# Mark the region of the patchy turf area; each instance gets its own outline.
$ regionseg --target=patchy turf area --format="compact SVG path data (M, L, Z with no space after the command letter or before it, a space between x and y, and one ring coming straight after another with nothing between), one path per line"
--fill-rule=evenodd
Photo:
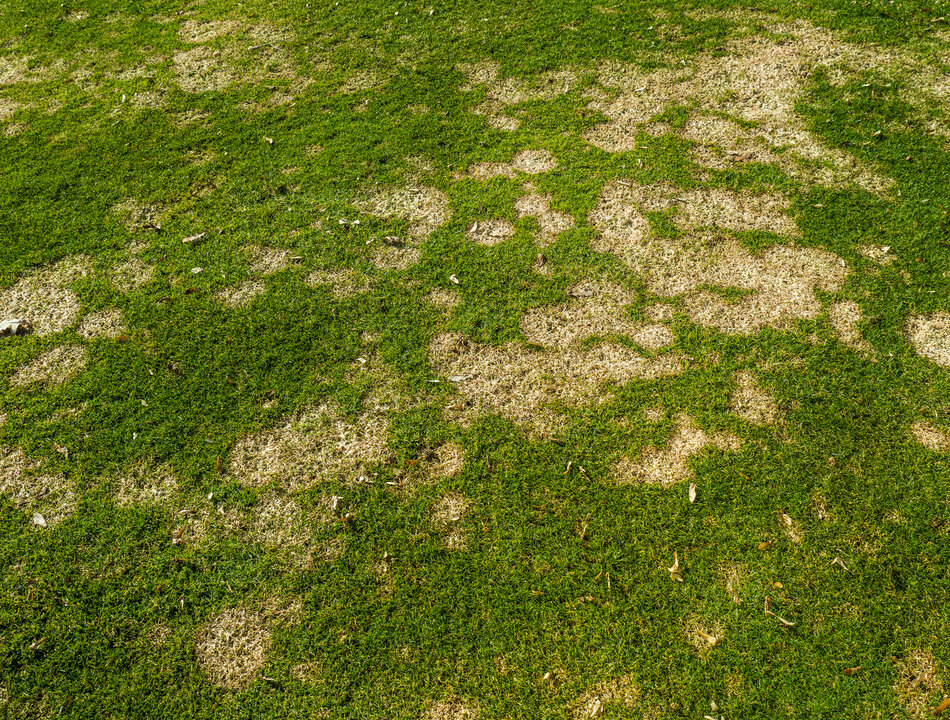
M89 0L81 5L27 2L0 5L0 321L23 320L0 338L0 707L7 718L658 718L934 718L950 689L950 14L946 3L824 0L811 4L605 3L187 2Z

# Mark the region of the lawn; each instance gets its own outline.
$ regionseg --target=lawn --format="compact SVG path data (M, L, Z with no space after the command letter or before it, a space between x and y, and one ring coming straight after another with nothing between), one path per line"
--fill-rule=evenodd
M645 718L931 718L950 705L950 359L950 6L941 0L792 2L488 3L99 0L65 4L29 1L0 4L0 334L0 706L3 718L362 718L430 720Z

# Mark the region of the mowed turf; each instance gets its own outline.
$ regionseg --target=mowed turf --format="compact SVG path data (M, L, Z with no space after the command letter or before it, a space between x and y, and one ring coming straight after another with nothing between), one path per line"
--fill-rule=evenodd
M32 333L0 336L0 705L5 717L142 718L926 718L942 710L950 685L950 32L944 2L674 3L110 3L7 3L0 13L0 320L28 320Z

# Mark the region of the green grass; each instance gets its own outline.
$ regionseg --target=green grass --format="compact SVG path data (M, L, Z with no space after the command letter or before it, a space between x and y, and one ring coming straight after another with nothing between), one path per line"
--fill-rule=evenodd
M896 183L885 198L853 186L825 187L764 162L706 171L691 160L692 143L678 136L693 108L674 103L653 119L672 128L667 134L638 133L635 151L610 154L584 140L607 117L588 106L601 60L676 70L702 53L725 54L730 37L764 33L763 23L805 19L861 44L907 53L945 76L949 9L941 2L774 2L744 21L745 4L717 2L724 17L699 18L709 4L603 2L604 13L582 3L232 3L90 2L85 6L30 2L0 6L0 78L16 57L44 73L0 86L0 287L7 288L27 271L79 254L90 257L92 272L70 284L84 315L112 307L123 311L127 338L84 340L73 325L58 334L0 338L0 445L42 462L44 473L64 476L77 495L76 510L57 526L38 530L25 508L0 494L0 707L4 717L420 718L435 704L457 697L486 718L584 718L579 698L599 684L627 676L640 691L632 707L608 700L603 717L695 718L718 711L727 718L915 717L900 691L906 659L923 649L935 659L935 676L912 691L929 714L950 688L950 453L925 450L908 429L922 419L950 432L950 370L917 355L904 334L907 317L950 310L950 157L946 138L927 131L929 120L949 121L945 101L914 94L919 77L867 67L840 82L819 67L806 78L794 109L817 138ZM751 194L784 192L801 233L795 245L834 252L851 270L838 291L818 294L821 315L748 335L725 335L690 321L681 297L658 297L632 267L591 247L598 235L588 220L606 183L618 179ZM565 290L585 278L606 278L638 293L632 318L656 301L675 306L673 351L690 358L683 374L609 387L599 402L570 407L563 430L546 437L493 412L465 424L442 412L460 399L427 354L432 338L449 331L489 345L524 342L523 314L566 301ZM277 426L300 409L331 403L343 419L359 423L374 403L375 376L359 374L359 358L370 358L398 385L388 410L387 458L364 468L372 483L339 473L293 493L305 513L338 494L349 517L311 526L313 544L344 547L341 555L300 567L246 529L276 483L249 486L225 470L241 437ZM276 624L264 667L238 691L214 686L198 661L195 642L210 619L230 607L260 609L273 597L301 599L300 622ZM406 270L378 269L371 256L383 236L407 237L409 222L361 212L359 202L375 186L428 185L446 193L453 217L419 243L420 259ZM175 78L173 55L193 47L176 34L186 19L226 19L287 29L275 45L238 34L208 41L247 78L216 91L187 93ZM668 445L681 412L709 434L728 431L744 442L738 451L709 450L689 460L693 479L668 489L613 480L614 461ZM578 79L567 94L517 103L503 112L522 121L513 133L494 129L476 110L488 90L465 90L460 64L489 59L530 88L544 72L572 68ZM64 342L88 347L88 366L63 385L18 387L7 380L20 367ZM168 504L121 504L115 478L141 463L170 467L179 487ZM729 411L737 372L753 368L784 416L778 426L757 427ZM508 162L523 149L548 149L559 161L554 171L528 178L452 179L475 162ZM539 223L514 212L528 179L576 224L544 248L533 239ZM432 449L449 440L464 448L465 467L455 476L395 492ZM185 507L241 514L245 527L228 533L212 523L207 542L171 542ZM825 316L830 302L856 300L873 357L839 343ZM468 548L451 551L430 516L434 504L451 492L471 499L460 523ZM312 271L350 268L369 279L369 288L348 298L303 281ZM134 245L155 274L148 283L124 293L108 277ZM127 227L113 207L126 199L164 206L160 231ZM262 279L248 265L248 245L284 248L301 260ZM471 243L465 229L490 216L514 222L516 234L493 248ZM261 279L267 290L244 308L226 309L215 293L247 279ZM682 237L674 212L645 212L655 236ZM742 246L759 253L787 239L754 230L733 234ZM708 654L689 644L687 628L697 622L722 634ZM858 252L868 242L892 247L896 261L879 267ZM378 74L380 86L343 93L342 84L360 70ZM425 299L436 289L457 295L455 310L441 311ZM739 568L738 605L723 585L729 568ZM135 107L136 93L161 93L163 107ZM782 529L782 512L794 519L803 539L794 543ZM709 290L737 303L749 292L717 285ZM297 679L291 669L307 661L319 666L309 681ZM664 407L664 420L648 423L642 410ZM295 94L290 104L269 104L281 91ZM181 126L179 114L198 111L198 121ZM682 583L669 574L676 552ZM533 272L540 252L550 272ZM20 106L4 120L5 100Z

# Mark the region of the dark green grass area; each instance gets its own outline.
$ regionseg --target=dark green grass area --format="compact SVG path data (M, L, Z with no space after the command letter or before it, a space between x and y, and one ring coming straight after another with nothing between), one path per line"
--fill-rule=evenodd
M0 77L15 57L29 81L0 84L0 101L20 103L1 127L24 126L0 137L0 284L5 290L30 270L75 255L89 256L91 272L71 285L84 314L118 307L128 328L122 338L86 341L72 328L52 336L0 337L0 444L43 462L43 473L62 474L77 493L77 509L58 526L37 530L29 514L0 494L0 714L10 718L422 718L433 704L457 698L485 718L583 718L585 692L627 677L640 691L630 707L608 700L602 718L696 718L709 714L731 718L913 718L901 690L917 649L933 655L936 681L911 687L930 714L950 687L950 456L915 443L908 428L922 419L950 432L950 371L915 354L903 331L909 315L950 311L950 153L926 120L947 118L946 107L906 101L914 77L892 78L870 69L841 85L820 70L810 75L795 108L827 146L848 152L897 184L884 199L857 188L811 187L769 164L705 171L690 160L690 143L671 134L638 136L636 151L607 154L581 138L606 117L588 108L589 67L605 59L667 69L761 26L729 11L751 10L771 20L807 19L847 38L947 61L946 2L780 2L757 4L460 2L184 3L94 1L84 5L21 1L0 7ZM803 246L828 250L846 261L851 273L833 300L855 300L874 357L844 347L822 316L748 336L727 336L689 322L678 299L658 298L628 266L590 247L596 233L587 221L606 182L625 178L641 183L789 195ZM427 356L432 338L449 331L492 346L524 341L524 312L564 302L567 287L601 277L637 292L636 318L650 302L670 302L684 374L609 388L603 403L569 409L563 433L545 437L493 414L459 425L442 414L458 398ZM278 483L246 488L223 471L238 440L326 401L355 423L371 405L374 387L353 369L370 354L392 372L408 405L388 408L390 458L369 468L370 483L339 476L295 495L302 508L315 511L324 496L343 498L346 512L313 529L314 541L346 548L337 559L300 567L283 550L222 532L199 544L173 542L182 506L122 505L115 496L116 475L144 463L171 467L188 506L252 514ZM293 40L218 37L213 48L253 47L276 68L266 81L189 94L174 83L174 54L192 49L176 33L183 19L226 19L291 28ZM300 599L300 622L276 625L264 667L243 690L216 688L198 662L196 639L210 620L229 607L261 608L273 597ZM379 269L370 261L381 237L408 237L408 221L370 216L356 202L375 188L410 183L444 191L453 217L418 243L421 259L408 269ZM698 495L691 504L686 482L668 489L614 481L614 462L669 443L683 412L707 433L730 432L744 443L735 453L711 449L689 460ZM472 111L486 98L482 85L466 92L459 63L499 62L501 76L531 83L543 72L574 68L582 77L570 93L506 108L521 127L500 132ZM7 380L20 366L63 343L83 344L90 354L87 367L65 385L16 387ZM761 428L729 412L736 374L750 368L776 400L784 420ZM548 149L559 163L551 173L485 181L452 178L475 162L507 162L522 149ZM527 181L577 224L544 248L534 242L539 222L514 212ZM433 446L459 442L466 462L458 475L408 491L394 490ZM460 524L468 548L450 551L430 515L441 498L456 493L472 501ZM132 248L155 273L143 286L123 293L109 274ZM372 285L348 298L304 281L312 272L349 270ZM511 221L516 234L493 248L471 243L465 229L489 217ZM295 263L263 278L251 271L247 247L287 249ZM243 308L225 309L214 295L246 279L262 281L267 290ZM160 208L158 227L128 227L116 207L127 199ZM881 267L858 253L867 242L890 246L899 259ZM292 84L281 66L313 81L284 106L270 102ZM341 84L359 70L386 77L378 86L342 93ZM753 253L785 241L767 232L736 234ZM677 236L670 212L649 213L653 233ZM678 105L653 119L677 130L689 117ZM451 314L425 300L438 289L458 298ZM718 638L708 653L687 641L695 627ZM163 109L131 105L143 93L161 93ZM305 681L292 670L303 662L318 668ZM662 421L646 422L644 409L663 407ZM787 534L782 517L792 517L801 541ZM249 77L259 63L242 54Z

